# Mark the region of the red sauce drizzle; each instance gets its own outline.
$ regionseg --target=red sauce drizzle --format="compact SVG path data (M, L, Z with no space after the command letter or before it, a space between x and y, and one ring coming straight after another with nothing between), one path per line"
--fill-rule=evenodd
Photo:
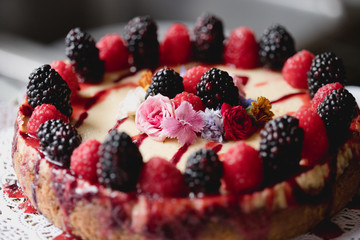
M188 150L189 144L184 144L183 146L179 148L179 149L171 159L170 162L174 164L175 165L179 162L184 153Z
M266 82L260 82L256 84L255 83L255 87L260 87L268 84L268 82L264 81Z
M74 127L77 128L81 126L86 118L88 117L88 113L87 112L83 112L79 117L78 121L75 123Z
M235 76L240 79L243 86L244 84L244 86L248 83L249 77L245 76L237 75Z
M313 228L312 233L321 238L326 239L332 239L340 236L344 233L342 229L336 224L327 219L328 220L325 220L321 223L314 229Z
M63 233L59 235L52 239L55 240L75 240L79 239L79 238L72 235L68 233L63 232Z
M140 146L144 140L145 139L149 136L145 133L143 133L132 137L133 142L139 147L140 147Z
M211 149L216 153L218 153L222 148L222 144L221 144L214 142L207 142L205 146L205 148L210 149Z
M27 117L30 117L32 115L33 109L31 106L26 103L25 103L21 105L19 109L19 112L23 115Z
M19 185L18 185L17 181L15 181L11 184L5 184L3 190L6 195L10 198L15 198L17 199L24 198L26 197L23 192Z
M274 104L277 103L282 102L293 97L305 95L307 95L307 93L305 92L298 92L296 93L288 94L276 100L270 102L270 104Z
M126 78L134 75L138 72L136 71L130 71L126 73L125 74L120 76L112 82L117 83Z
M18 208L24 211L24 213L27 213L32 214L37 213L37 209L34 206L33 207L31 203L27 198L26 201L18 205Z
M19 131L20 135L23 139L24 139L26 144L31 147L37 150L42 158L43 157L45 156L41 153L39 147L40 149L39 139L27 133Z
M118 120L117 121L114 126L114 127L109 130L108 133L112 131L113 130L115 130L123 123L129 118L126 117Z

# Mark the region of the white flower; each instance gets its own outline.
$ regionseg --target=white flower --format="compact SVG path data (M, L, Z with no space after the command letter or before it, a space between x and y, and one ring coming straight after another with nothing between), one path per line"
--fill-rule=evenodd
M119 108L119 112L117 118L120 119L135 115L135 114L141 103L145 101L145 97L146 93L142 87L138 87L134 89L129 91L128 92L126 96L120 104Z

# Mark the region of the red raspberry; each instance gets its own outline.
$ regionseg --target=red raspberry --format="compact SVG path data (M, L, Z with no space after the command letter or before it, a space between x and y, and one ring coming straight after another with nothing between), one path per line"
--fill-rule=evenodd
M28 133L34 136L37 136L37 130L41 124L49 120L54 119L60 119L64 122L68 123L69 119L58 110L57 110L55 106L50 104L44 104L36 106L27 124L28 129Z
M98 150L101 143L95 139L91 139L79 145L73 152L71 156L71 162L70 167L73 172L81 178L93 183L97 181L97 164L99 160Z
M185 192L184 179L182 174L173 164L162 158L158 157L152 157L149 161L145 163L141 172L139 180L139 188L144 192L152 194L156 194L165 197L172 197L183 196Z
M78 82L78 78L76 74L71 65L72 64L67 64L64 62L60 60L58 61L54 61L50 64L52 68L58 72L63 79L64 80L66 81L71 91L71 99L72 101L75 97L76 98L78 90L80 89Z
M294 116L299 119L299 125L304 131L304 135L303 146L301 155L303 159L305 159L304 165L311 166L315 165L324 155L328 150L328 139L325 126L320 116L315 112L308 108L302 108L296 112Z
M183 76L183 83L185 91L191 93L196 94L197 92L196 87L199 82L200 82L200 78L204 75L204 73L210 69L210 68L202 66L196 66L187 70Z
M238 27L231 32L230 36L227 40L224 50L224 57L225 63L233 65L238 68L248 69L255 68L258 64L258 45L253 32L249 28L245 27Z
M170 26L165 35L163 43L160 46L161 57L161 61L165 64L179 64L187 62L190 58L191 52L191 43L188 28L182 24L176 23Z
M302 50L291 57L287 59L282 69L282 73L283 77L288 83L290 85L295 88L306 89L308 88L307 73L309 71L314 55L306 50Z
M234 193L241 193L248 192L254 190L259 187L262 183L263 179L263 164L262 160L259 156L258 151L253 148L242 141L240 141L230 148L223 156L223 160L224 174L223 178L226 184L226 188L230 191Z
M122 38L117 34L108 34L99 40L96 45L99 50L99 58L105 62L105 67L107 72L111 72L120 70L128 67L128 63L129 53Z
M182 92L182 93L177 94L174 99L172 99L175 105L175 109L179 107L182 102L185 101L189 102L193 107L194 110L197 111L201 110L205 110L205 106L202 102L200 98L201 97L196 96L195 94L186 92Z
M330 83L319 88L318 90L311 101L311 109L316 112L316 110L317 108L327 95L328 95L334 90L343 88L343 85L338 82L334 82L336 83Z

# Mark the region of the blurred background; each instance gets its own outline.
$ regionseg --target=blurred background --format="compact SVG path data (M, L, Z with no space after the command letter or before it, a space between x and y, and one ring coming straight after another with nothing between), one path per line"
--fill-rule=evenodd
M316 54L326 51L332 51L342 58L345 64L349 85L360 85L360 73L358 65L360 53L360 0L246 0L186 0L178 1L156 0L134 0L130 1L108 0L78 0L74 1L66 0L58 1L36 0L0 0L0 101L8 99L24 91L28 78L29 73L35 68L45 63L49 63L53 60L65 59L64 37L71 28L79 26L84 28L88 31L98 40L105 34L114 32L121 33L125 24L133 17L139 15L151 15L158 23L160 37L170 24L175 21L187 24L190 29L198 16L203 12L213 13L222 19L228 35L232 29L241 26L247 26L253 29L257 37L260 37L264 29L273 23L279 23L285 26L295 39L297 50L306 49Z

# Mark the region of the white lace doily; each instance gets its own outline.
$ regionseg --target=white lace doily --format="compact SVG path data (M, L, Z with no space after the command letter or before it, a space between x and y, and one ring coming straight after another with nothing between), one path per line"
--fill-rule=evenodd
M4 193L3 188L4 184L16 179L14 171L12 167L11 152L11 146L14 129L3 122L0 125L0 205L0 240L50 240L62 234L61 230L51 224L46 218L39 214L28 214L18 208L19 204L25 201L24 199L14 199L10 198ZM342 232L341 236L333 239L344 239L360 240L360 207L356 209L346 208L331 219L332 223ZM323 238L321 238L311 233L306 234L295 238L292 240L318 240ZM0 107L0 116L11 116L4 122L14 124L14 115L7 114L3 115L1 110L8 109ZM329 229L329 232L333 231L335 229Z

